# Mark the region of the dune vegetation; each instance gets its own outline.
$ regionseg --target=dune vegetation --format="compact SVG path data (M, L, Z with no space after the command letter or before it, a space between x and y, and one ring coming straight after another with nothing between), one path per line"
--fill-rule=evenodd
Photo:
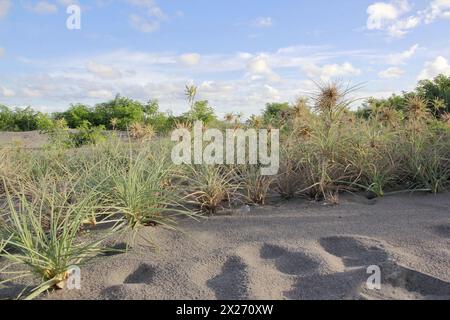
M381 100L370 99L356 112L350 109L356 103L351 97L356 89L336 83L319 85L317 92L292 104L268 104L264 114L243 121L240 115L230 114L223 120L218 120L208 102L195 100L196 89L189 86L186 90L190 111L177 117L160 112L155 101L144 105L118 96L114 101L91 108L77 104L61 114L47 115L28 110L28 120L23 120L25 111L11 111L5 107L1 111L0 124L4 130L41 130L51 137L48 146L39 150L25 150L17 146L5 146L0 149L0 236L0 256L5 267L0 267L0 284L30 279L22 297L33 298L44 292L64 287L70 265L81 266L109 251L110 240L122 234L128 238L129 247L133 247L135 237L140 229L158 226L176 229L177 219L184 217L198 219L218 213L222 209L265 204L271 197L293 198L300 197L333 205L339 205L339 195L345 192L360 192L369 197L382 197L389 193L423 191L433 193L445 192L450 186L450 130L449 79L442 76L433 81L420 83L417 91ZM179 127L191 128L193 120L203 120L208 127L224 129L256 128L281 129L280 171L274 176L262 176L257 165L175 166L170 159L172 143L168 137L170 130ZM436 90L446 80L446 87Z

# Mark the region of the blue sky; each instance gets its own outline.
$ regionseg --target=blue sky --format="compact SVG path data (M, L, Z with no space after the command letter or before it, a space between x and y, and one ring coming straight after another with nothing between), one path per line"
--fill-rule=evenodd
M440 73L450 74L450 0L387 0L383 1L363 0L155 0L49 0L43 1L21 0L0 0L0 103L12 106L31 106L44 111L62 110L77 102L92 104L111 98L117 93L143 101L159 98L162 110L172 109L176 114L185 111L187 107L183 97L184 85L193 83L199 87L199 98L208 99L220 114L231 111L243 112L247 115L261 111L266 102L291 101L314 90L315 82L337 79L364 86L355 94L359 97L388 96L394 92L413 89L419 79L430 78ZM66 26L67 6L77 4L81 9L81 30L69 30Z

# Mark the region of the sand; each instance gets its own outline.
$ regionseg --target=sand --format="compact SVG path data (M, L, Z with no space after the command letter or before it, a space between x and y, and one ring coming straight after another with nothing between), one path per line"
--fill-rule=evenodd
M183 220L178 227L184 232L174 232L158 228L148 228L141 231L140 236L152 237L159 247L158 251L145 244L138 245L127 253L100 258L92 264L82 269L82 289L78 291L61 291L41 297L48 299L258 299L450 299L450 197L448 193L435 196L422 194L389 196L373 201L369 201L359 196L342 196L340 205L331 207L303 200L285 202L261 208L252 208L250 213L211 217L201 222ZM369 290L366 285L367 269L371 265L380 266L382 274L381 290Z
M29 132L0 132L0 147L19 147L27 149L39 149L45 146L49 142L48 135L42 134L37 131L31 131Z
M382 199L368 200L358 195L343 195L339 206L329 206L305 200L273 201L272 205L233 212L228 215L216 216L197 222L187 218L179 222L180 233L160 228L144 228L138 236L145 238L152 238L158 250L141 240L128 253L100 257L91 264L82 268L82 290L60 291L40 297L44 299L295 299L450 299L450 194L431 195L415 193L388 196ZM36 132L28 133L0 133L0 146L17 139L23 141L26 147L36 148L46 143L46 138ZM369 290L366 285L367 266L378 265L382 272L381 290ZM6 298L21 290L20 284L0 288L0 298ZM120 247L123 240L116 239L114 244Z

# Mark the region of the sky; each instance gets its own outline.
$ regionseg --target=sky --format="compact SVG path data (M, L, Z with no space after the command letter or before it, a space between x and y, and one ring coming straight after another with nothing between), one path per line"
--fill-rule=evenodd
M176 115L189 109L184 96L185 84L198 85L198 99L207 99L220 115L229 112L241 112L247 115L260 112L267 102L293 102L300 96L312 94L318 83L338 80L351 85L362 85L354 97L385 97L403 90L412 90L420 79L430 79L440 73L450 75L450 0L394 0L390 1L356 0L113 0L0 0L0 104L11 106L31 106L43 112L63 111L73 103L95 104L113 98L117 93L143 102L158 98L162 110L172 110ZM80 28L68 28L68 22L77 22L76 8L80 9Z

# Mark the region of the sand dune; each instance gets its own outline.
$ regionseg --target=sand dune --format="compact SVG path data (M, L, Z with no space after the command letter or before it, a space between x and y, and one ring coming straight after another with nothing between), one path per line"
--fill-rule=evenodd
M189 220L182 221L180 227L183 232L173 232L156 228L144 229L141 235L152 237L159 247L159 251L139 242L130 252L100 258L93 264L82 269L82 291L61 291L42 297L46 299L450 299L450 198L447 193L436 196L416 194L391 196L371 202L359 196L344 196L340 206L331 207L302 200L292 201L257 209L253 208L249 214L213 217L199 223ZM380 266L382 273L382 290L369 290L366 285L367 269L370 265ZM117 239L117 246L121 246L121 239Z

